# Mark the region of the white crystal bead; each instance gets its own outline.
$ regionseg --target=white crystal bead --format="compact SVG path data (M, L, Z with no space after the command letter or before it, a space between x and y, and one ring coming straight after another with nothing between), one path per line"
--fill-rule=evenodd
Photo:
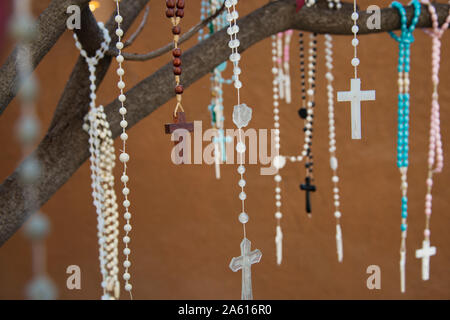
M246 184L246 180L242 179L240 179L238 183L239 186L243 188L243 186L244 188Z
M242 200L242 201L246 199L246 197L247 197L245 192L241 192L239 195L240 200Z
M276 212L275 215L276 220L277 219L281 219L282 217L282 213L280 212Z
M239 165L237 170L239 174L244 174L245 172L245 167L243 165Z
M282 179L282 177L281 176L277 174L274 178L274 179L276 182L280 182Z
M246 147L244 143L240 142L236 145L236 151L239 153L244 153L246 151Z

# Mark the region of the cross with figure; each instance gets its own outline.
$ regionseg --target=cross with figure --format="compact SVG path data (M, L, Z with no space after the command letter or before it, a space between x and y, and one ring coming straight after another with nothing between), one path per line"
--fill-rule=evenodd
M428 240L423 240L423 245L421 249L416 250L416 258L422 259L422 280L429 280L430 258L432 256L436 254L436 247L430 247L430 241Z
M361 101L371 101L375 100L375 90L361 91L361 80L358 78L352 78L351 81L351 91L339 92L337 94L337 100L341 102L346 101L351 101L351 115L352 135L352 139L361 139Z
M251 265L260 262L262 255L261 251L258 249L251 251L251 242L245 237L240 244L241 252L241 256L233 258L230 263L229 267L233 272L237 272L238 270L242 270L242 287L241 300L253 300L252 288L251 273Z

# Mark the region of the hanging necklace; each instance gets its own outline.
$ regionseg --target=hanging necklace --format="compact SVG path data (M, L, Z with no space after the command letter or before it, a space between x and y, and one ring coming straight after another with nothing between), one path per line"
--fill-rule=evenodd
M108 50L111 39L103 23L99 22L98 25L103 34L104 40L94 56L89 58L86 52L79 41L77 36L74 32L75 45L80 51L81 55L87 63L90 74L90 108L89 112L85 117L85 122L82 128L89 133L89 142L91 177L92 181L92 193L94 205L96 207L99 250L100 268L102 276L102 286L103 292L102 299L119 299L120 285L118 278L118 215L115 191L114 190L114 181L113 170L115 163L114 149L111 130L107 121L103 106L96 107L96 67L98 63L104 56L106 50Z
M247 126L252 117L252 109L245 104L241 104L240 99L240 89L243 83L238 79L241 72L239 66L240 56L238 49L240 42L237 37L237 33L239 32L239 28L236 22L239 16L236 7L238 0L225 0L225 5L227 9L227 20L229 24L227 32L230 36L230 40L228 44L232 52L230 56L230 60L233 64L234 83L237 93L237 105L234 106L233 115L233 121L238 129L238 141L236 149L239 155L239 159L238 174L240 175L239 186L241 189L239 196L242 206L242 211L239 215L239 220L243 226L243 233L244 237L240 245L241 251L241 256L232 259L229 266L233 272L242 271L242 283L241 300L253 300L251 277L251 265L260 262L262 254L258 249L251 251L251 242L247 239L245 226L249 219L248 215L245 211L245 207L246 193L243 191L246 184L244 177L245 170L244 161L244 156L246 148L245 141L242 136L243 135L242 128Z
M357 76L357 68L360 62L360 61L357 57L357 48L359 41L357 38L357 34L359 30L357 23L359 17L357 10L356 0L354 0L354 9L351 18L354 22L351 30L354 36L352 40L352 45L354 48L354 56L351 62L354 68L354 77L351 81L351 87L350 91L342 92L338 92L337 97L337 101L347 101L351 102L351 117L352 139L361 139L361 101L371 101L375 100L375 90L365 91L361 91L361 80Z
M173 115L174 123L165 125L165 134L172 134L176 145L180 143L184 140L183 135L180 131L193 132L194 127L192 122L186 122L186 118L182 104L182 95L184 90L179 79L182 73L181 63L182 65L181 56L182 52L178 45L181 29L179 24L184 15L185 0L166 0L166 17L170 19L172 24L172 29L174 48L172 51L173 59L173 71L175 78L176 85L175 87L175 91L177 103ZM186 160L183 154L182 148L179 152L176 152L174 160L176 164L186 163Z
M129 257L131 252L129 245L131 239L129 234L132 228L130 223L131 217L131 213L129 212L130 202L129 198L128 198L130 191L128 184L129 180L127 169L128 169L127 164L130 158L127 152L126 144L128 139L128 135L126 131L128 124L125 117L127 110L125 106L126 97L124 93L125 84L123 78L125 72L122 65L124 61L124 58L122 52L124 45L122 41L123 33L121 26L123 19L120 13L120 0L115 0L117 11L115 18L116 24L117 22L116 34L118 38L116 46L119 52L115 60L118 62L118 67L116 72L119 77L119 81L117 85L120 91L118 98L120 105L119 112L122 117L120 124L122 131L120 138L122 141L122 150L119 159L123 164L123 169L121 179L122 185L123 183L122 193L124 197L123 206L125 211L124 216L126 223L124 226L125 235L122 240L125 247L123 252L125 257L123 264L124 269L123 278L125 281L124 289L130 294L130 298L132 299L132 286L130 282L131 276L129 270L131 263Z
M326 62L325 64L327 71L325 75L327 82L328 111L329 139L330 166L332 170L333 174L331 179L333 184L333 190L334 214L336 221L336 244L338 261L343 262L343 251L342 232L340 222L341 215L340 208L340 200L338 184L339 178L337 173L338 163L336 152L335 116L334 111L334 95L333 82L334 78L332 68L333 70L333 52L332 48L333 46L332 42L333 38L330 34L324 34L325 42L325 58ZM341 8L340 0L334 1L330 0L329 3L333 4L332 8L338 9Z
M224 119L223 84L231 84L233 79L224 79L222 75L228 65L226 61L215 67L211 79L211 91L212 97L210 105L208 106L211 116L211 124L214 131L213 141L214 147L214 155L216 179L220 179L220 165L226 161L226 143L231 141L231 137L225 136L224 131ZM227 23L226 18L226 12L224 12L211 21L207 27L208 28L208 32L204 34L204 29L199 29L199 41L206 39L215 32L225 27ZM202 0L201 5L201 22L205 19L207 15L212 15L222 7L218 0L209 1Z
M36 101L38 92L37 79L34 75L30 55L32 42L36 37L37 33L30 0L15 0L14 9L11 21L11 34L17 42L17 61L16 70L18 75L20 91L18 96L20 104L20 116L17 124L16 135L19 142L24 160L20 166L19 177L24 199L34 211L29 212L30 218L24 226L24 234L31 241L32 259L32 280L26 285L26 297L32 300L52 300L57 298L57 290L54 283L47 273L46 268L46 251L45 240L48 236L50 229L50 221L45 214L37 210L37 194L33 184L37 181L42 170L40 161L32 152L38 140L40 123L36 111Z
M309 217L312 212L311 205L310 192L316 192L316 186L312 184L314 183L313 166L312 139L313 137L313 122L315 102L314 103L315 85L316 59L317 55L317 33L311 33L310 35L308 63L308 91L306 88L304 80L304 60L302 35L300 41L300 50L302 85L302 107L299 111L299 115L305 120L304 128L305 136L305 141L304 150L306 151L305 162L306 175L304 184L300 184L300 189L305 191L305 201L306 211ZM305 90L308 97L305 96ZM304 106L306 103L306 109Z
M432 210L432 193L433 177L434 173L441 173L443 166L443 154L440 127L440 120L438 94L440 59L441 38L445 30L447 29L450 22L450 11L444 24L439 29L438 17L435 9L428 0L421 0L422 4L427 5L432 21L432 30L425 30L432 37L432 74L433 90L431 107L430 134L428 160L428 174L426 182L427 187L427 191L425 199L425 216L426 220L425 225L423 245L421 249L416 250L416 258L422 259L422 280L429 280L429 272L430 256L436 255L436 247L430 247L430 221Z
M409 28L407 25L406 9L398 2L392 2L390 6L398 10L401 22L401 35L399 36L389 31L390 36L399 43L398 84L399 88L398 101L398 124L397 147L397 165L400 171L401 177L401 188L402 194L401 203L401 237L400 260L400 270L401 292L405 292L405 276L406 254L407 220L407 190L408 186L407 181L408 155L409 148L408 144L409 140L409 125L410 103L409 85L410 57L410 45L414 40L412 34L420 16L421 6L418 0L413 0L412 3L414 7L414 15Z

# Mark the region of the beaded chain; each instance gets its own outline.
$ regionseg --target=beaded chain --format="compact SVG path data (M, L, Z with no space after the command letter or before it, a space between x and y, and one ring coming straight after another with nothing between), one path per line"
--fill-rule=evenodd
M122 193L124 197L123 206L125 211L124 215L125 223L124 227L125 235L122 240L125 247L123 251L125 258L123 263L124 271L123 278L125 282L124 288L129 294L132 299L132 286L130 282L131 276L129 270L131 263L129 257L131 252L129 245L131 239L129 234L132 228L130 222L131 218L131 214L129 211L130 203L129 196L130 190L128 184L129 180L127 163L130 159L126 146L128 135L126 131L128 124L125 117L127 113L127 110L125 106L126 97L124 93L125 83L123 79L125 72L122 65L124 61L122 50L124 46L122 39L124 33L121 27L123 20L123 18L120 13L120 0L114 0L116 3L116 8L117 12L115 19L117 27L115 32L118 38L116 45L118 52L116 59L118 63L118 67L116 72L119 77L119 81L117 85L120 91L118 98L120 105L119 112L122 117L120 124L122 131L120 138L122 141L122 150L119 159L123 164L123 169L121 178L121 182L123 183Z
M118 228L119 224L118 219L118 208L116 195L114 189L114 182L113 169L115 165L115 154L112 135L103 106L96 107L96 67L98 63L104 56L109 47L111 40L108 31L101 21L98 25L103 34L104 40L99 48L93 57L89 57L79 41L76 33L74 33L75 45L80 51L81 56L86 60L90 74L90 108L89 112L84 119L83 129L89 133L90 164L94 205L97 213L97 224L99 243L99 252L100 268L102 276L102 284L103 292L102 299L106 300L113 299L118 299L120 294L120 284L118 278L118 237L119 233Z
M226 161L226 143L231 141L231 137L226 137L224 133L224 113L223 84L230 84L234 81L231 79L224 79L221 72L224 72L227 66L227 62L226 61L214 68L213 73L210 78L212 98L208 108L211 115L211 124L215 131L215 135L213 138L216 167L216 178L220 180L220 164ZM207 26L208 32L206 32L202 29L199 30L199 35L198 40L201 41L206 39L215 32L224 28L228 23L226 19L226 12L224 12L211 21ZM221 3L217 0L208 1L202 0L201 5L201 13L200 18L202 22L206 17L214 14L221 7Z
M303 149L305 152L305 171L306 169L305 184L300 184L300 189L307 191L306 210L307 214L310 216L312 210L309 201L309 191L315 191L315 186L310 184L314 182L313 169L313 157L312 148L313 128L313 124L315 101L314 103L315 85L316 62L317 54L317 33L310 33L308 64L308 90L306 90L304 79L305 75L304 64L303 44L302 35L300 37L300 57L302 84L302 107L299 111L299 115L304 121L305 143Z
M284 96L286 103L290 104L292 100L291 91L290 65L290 55L289 53L291 41L293 33L292 29L284 32L284 44L283 57L284 79L284 87L285 91Z
M181 31L179 24L184 15L185 0L166 0L166 17L170 19L173 26L172 30L173 38L174 48L172 52L173 57L173 72L175 76L175 80L176 84L175 89L177 103L176 107L174 111L174 117L176 117L178 109L184 110L181 103L182 101L183 87L180 83L180 77L182 72L181 63L181 50L178 46L179 39Z
M330 162L330 166L333 172L332 178L333 188L334 211L334 215L336 219L336 241L338 261L343 262L343 253L342 232L340 222L341 215L340 208L340 200L338 184L339 178L337 173L338 163L336 152L336 139L335 130L334 107L334 96L333 83L334 77L332 72L333 66L332 36L328 34L325 34L325 55L327 71L325 75L327 82L328 109L329 131L329 142Z
M389 31L390 36L399 43L399 55L397 72L399 76L398 83L399 88L398 101L398 124L397 147L397 165L400 171L401 177L401 188L402 192L401 205L401 235L400 264L401 292L405 292L405 276L406 254L407 220L407 201L408 203L407 192L408 187L407 180L408 157L409 145L408 147L409 128L410 100L409 88L410 56L410 46L414 39L412 34L418 21L421 10L421 6L419 0L413 0L412 4L414 7L414 15L408 28L407 21L406 11L402 4L398 2L392 2L390 6L398 10L400 15L401 27L401 35L399 36Z
M227 32L231 38L228 44L232 52L229 58L233 65L234 83L237 94L237 105L234 106L233 113L233 121L238 129L238 142L236 146L236 150L239 155L239 165L237 170L240 177L238 184L241 190L239 196L242 206L242 210L238 218L243 227L243 234L244 238L241 242L241 256L232 258L229 267L234 272L242 269L242 283L241 300L253 300L253 295L251 281L251 274L250 269L251 265L260 261L262 254L258 249L250 251L251 243L247 238L246 233L246 224L249 220L249 216L245 211L245 201L247 196L244 190L246 183L244 176L246 170L243 164L246 148L242 128L247 126L252 117L252 109L240 101L240 89L243 83L238 79L241 72L239 66L239 62L241 58L238 49L240 42L237 37L239 30L237 23L239 15L236 9L238 0L225 0L225 6L227 10L226 20L230 23Z
M276 254L277 264L280 265L282 261L282 243L283 235L281 227L281 220L282 216L281 209L281 185L280 185L282 178L278 171L283 167L285 160L284 158L279 157L280 142L279 107L280 90L279 81L284 80L279 75L280 71L279 64L280 57L279 55L280 47L277 40L279 37L275 35L272 35L272 71L274 79L273 80L273 109L274 115L275 153L276 155L273 162L276 169L275 182L275 202L276 210L275 217L277 221L275 241L276 245Z
M440 108L438 98L439 72L440 64L441 38L443 34L448 27L450 22L450 11L443 25L439 28L438 18L435 7L431 4L429 0L421 0L422 4L426 5L430 14L432 22L432 29L426 31L432 39L432 77L433 89L431 106L430 129L430 133L428 157L428 173L426 181L427 189L425 200L425 228L424 233L423 248L416 250L416 258L422 258L422 280L429 280L429 256L436 254L436 247L430 247L430 221L432 210L432 195L433 175L442 171L444 163L440 125Z
M10 26L11 36L17 41L17 58L16 71L18 76L20 91L18 97L20 104L20 115L16 129L16 136L19 142L24 160L20 166L19 177L24 199L30 209L30 218L24 226L24 234L31 241L32 259L32 278L26 287L26 295L29 300L52 300L57 298L57 289L53 281L48 275L46 268L46 251L45 240L49 235L51 223L47 215L37 210L37 194L33 185L38 179L42 171L42 164L32 152L39 138L40 121L36 113L36 103L38 92L38 80L33 73L31 54L31 46L37 35L35 19L32 14L31 0L15 0L13 14Z

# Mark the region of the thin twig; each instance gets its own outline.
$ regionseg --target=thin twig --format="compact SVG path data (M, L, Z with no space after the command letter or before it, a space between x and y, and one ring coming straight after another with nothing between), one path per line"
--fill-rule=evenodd
M160 56L167 52L168 52L174 48L174 43L170 43L165 46L145 54L129 53L121 52L125 60L134 61L146 61ZM211 15L193 27L187 32L180 37L179 44L180 44L188 40L200 30L219 15L221 14L225 7L224 3L221 8ZM115 56L117 56L118 52L115 48L114 51L108 51L108 54Z
M147 21L148 21L149 11L150 7L148 6L147 6L143 17L141 22L136 31L131 35L127 41L125 41L124 46L125 48L131 45L134 41L137 38L144 28Z

